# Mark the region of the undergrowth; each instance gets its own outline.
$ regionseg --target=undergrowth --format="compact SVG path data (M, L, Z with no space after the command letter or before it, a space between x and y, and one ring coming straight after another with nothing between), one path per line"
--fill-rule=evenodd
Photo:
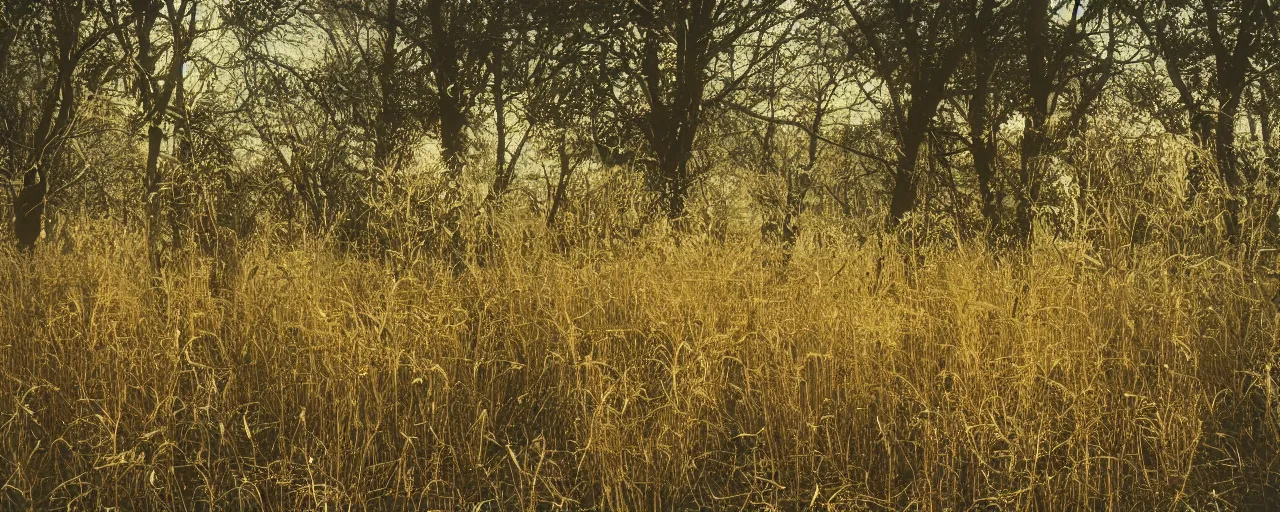
M147 267L143 240L110 222L85 222L74 247L44 246L34 254L5 253L0 268L0 508L162 510L699 510L1266 510L1280 501L1280 420L1276 283L1240 258L1172 253L1159 242L1106 255L1086 244L1043 240L1023 257L998 256L968 245L907 250L879 238L805 243L783 264L775 248L747 237L708 238L655 235L605 249L565 248L551 237L508 237L462 275L438 259L418 258L393 266L341 250L324 240L242 240L233 267L195 256L176 260L159 279Z

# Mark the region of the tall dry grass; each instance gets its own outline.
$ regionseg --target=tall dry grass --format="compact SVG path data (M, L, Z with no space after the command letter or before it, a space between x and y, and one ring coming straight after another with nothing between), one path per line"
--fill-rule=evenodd
M445 263L423 258L402 269L344 254L317 239L285 243L264 237L242 243L234 271L210 282L210 261L194 258L176 262L163 279L152 280L140 237L102 221L82 224L78 246L0 257L0 508L14 510L81 509L158 510L692 510L1274 510L1280 499L1280 428L1276 285L1233 257L1174 254L1158 243L1103 255L1086 244L1042 242L1023 261L999 260L977 248L920 249L925 264L908 268L895 244L827 238L822 247L807 243L783 267L772 248L754 241L651 237L605 250L563 249L548 237L512 237L494 250L486 265L457 277Z

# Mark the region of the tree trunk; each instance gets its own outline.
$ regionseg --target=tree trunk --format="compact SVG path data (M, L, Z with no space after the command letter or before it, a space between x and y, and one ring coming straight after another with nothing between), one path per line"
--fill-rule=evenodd
M455 194L460 192L457 188L463 172L465 149L465 130L468 122L465 102L459 81L458 42L446 28L448 23L442 9L442 2L432 2L429 15L432 28L433 46L430 57L434 68L434 79L438 100L441 153L446 173L446 179Z
M461 231L463 209L462 178L464 170L465 142L465 115L459 107L456 99L448 96L442 96L440 110L441 155L445 166L445 183L447 188L445 198L445 213L443 222L449 234L449 252L455 274L460 274L465 269L464 242Z
M192 144L189 121L189 115L185 94L185 77L179 73L175 88L174 99L178 112L174 122L173 133L176 140L175 149L176 167L181 176L175 176L172 194L172 213L170 219L172 230L172 242L177 250L182 250L188 238L187 229L192 223L194 207L194 192L192 184L195 180L191 167L194 149Z
M161 219L163 203L161 196L163 176L159 166L159 157L164 133L157 121L148 128L148 147L145 176L146 184L144 194L148 225L147 243L149 260L153 269L159 269L162 263L160 252L161 246Z
M689 168L695 138L701 126L706 80L706 63L710 56L714 15L713 2L696 2L686 6L680 11L681 21L673 26L675 43L673 68L674 88L668 91L664 84L663 75L667 72L662 64L662 42L667 37L662 31L649 28L646 33L641 69L642 81L650 110L646 120L646 137L657 161L657 176L650 176L651 185L658 185L665 201L667 217L679 226L686 212L686 196L692 183Z
M449 254L455 274L459 274L466 269L464 243L461 231L463 191L461 182L464 171L468 114L465 96L460 79L457 38L448 28L449 22L445 15L442 1L434 1L429 3L427 12L431 27L432 42L427 48L433 71L434 83L438 96L439 132L442 158L445 169L445 213L441 223L449 237Z
M396 51L398 27L398 0L388 0L382 54L378 74L380 94L380 109L375 127L375 147L374 164L379 170L386 171L391 170L394 165L395 144L394 139L398 118L394 102L394 75L396 67Z
M60 152L64 136L72 121L75 109L75 88L73 75L79 59L73 51L77 44L82 17L77 13L72 15L71 23L56 30L58 49L58 80L45 99L41 116L32 138L32 145L25 160L26 170L23 175L23 186L13 201L14 213L14 229L20 250L33 250L42 231L49 190L49 169L52 157Z
M1215 125L1212 116L1202 110L1197 105L1188 110L1191 128L1191 138L1195 147L1204 152L1216 152L1213 145ZM1193 156L1192 161L1188 167L1187 173L1188 191L1188 203L1193 203L1205 186L1205 180L1211 168L1207 159L1198 154Z
M503 88L500 82L500 71L495 76L494 94L496 143L497 141L496 156L495 181L492 189L494 198L502 196L510 184L510 177L506 175L507 140L505 116L505 98L503 98Z
M669 220L679 222L686 212L686 196L690 181L688 166L692 153L692 139L698 128L697 114L686 113L687 103L660 110L669 115L654 114L650 116L650 133L658 135L651 138L651 144L655 146L658 174L657 181L662 187L661 191L666 202L666 212Z
M789 261L791 256L791 252L798 238L800 230L799 217L802 213L804 200L812 183L811 174L817 163L819 135L823 120L826 115L824 101L820 95L816 106L814 116L811 122L809 130L807 152L807 160L803 169L800 173L788 177L787 184L787 195L781 235L785 258Z
M453 98L442 98L440 109L441 154L445 167L447 181L452 185L458 185L463 174L465 151L465 115L457 105L457 101Z
M1049 0L1034 0L1028 3L1025 18L1025 30L1027 38L1027 57L1029 88L1029 107L1024 128L1017 200L1017 228L1015 235L1019 243L1026 246L1034 240L1034 207L1038 200L1043 163L1042 156L1047 138L1046 127L1049 99L1052 87L1051 78L1047 65L1047 28L1050 9Z
M973 20L973 50L975 66L975 88L969 104L970 148L978 181L983 214L986 224L986 238L989 247L993 247L999 235L998 231L1000 224L998 203L993 190L996 152L994 132L990 122L990 107L991 79L995 67L988 46L987 21L989 17L992 2L983 2L983 8Z
M915 209L917 198L917 190L916 169L920 148L923 143L928 120L913 119L908 121L908 127L901 140L901 150L894 175L889 218L888 223L890 228L897 227L909 212Z
M1239 242L1241 238L1240 212L1243 206L1241 195L1245 193L1246 176L1242 176L1235 149L1236 129L1235 122L1246 84L1251 59L1256 49L1254 42L1255 31L1267 2L1255 1L1242 3L1234 47L1229 49L1224 42L1217 3L1206 2L1205 7L1209 37L1212 44L1217 75L1216 94L1218 102L1214 148L1220 174L1228 188L1225 217L1227 237L1230 242Z
M1019 174L1019 183L1017 197L1017 208L1016 212L1017 224L1015 234L1017 240L1020 245L1027 246L1034 240L1034 206L1038 200L1043 164L1041 160L1045 137L1042 131L1043 124L1028 118L1024 132L1024 139L1022 145L1022 161Z
M1166 52L1162 55L1166 69L1172 84L1178 92L1180 102L1187 113L1191 138L1195 146L1202 151L1209 152L1213 151L1212 145L1214 126L1213 118L1202 107L1183 78L1181 68L1176 55ZM1194 155L1192 161L1188 166L1187 174L1188 192L1187 204L1192 205L1203 188L1208 166L1200 155ZM1162 48L1166 43L1164 34L1160 31L1157 35Z
M163 228L161 219L165 202L162 191L165 178L159 162L161 147L166 135L162 127L165 115L168 111L174 92L182 80L183 69L195 30L195 3L183 3L180 9L171 0L165 3L168 15L167 19L172 37L171 57L162 84L154 76L157 57L152 51L151 31L160 14L161 6L158 2L149 5L140 1L143 18L136 28L138 40L138 77L145 122L149 124L147 133L148 147L145 172L144 202L148 223L147 234L148 256L153 269L159 269L163 263L161 253ZM189 27L184 35L183 19L189 16Z
M20 250L29 251L33 250L42 230L42 224L45 207L46 195L48 191L47 174L43 167L44 163L38 163L23 175L23 187L15 198L13 205L15 216L14 228Z
M1276 137L1272 109L1276 101L1280 101L1272 90L1270 82L1265 76L1259 79L1261 100L1259 106L1259 122L1265 159L1262 167L1274 171L1280 168L1280 141L1275 141Z
M993 133L990 132L986 122L987 108L986 93L982 92L980 96L975 96L974 105L971 106L971 115L984 117L981 121L975 120L971 126L971 151L979 186L982 213L986 224L987 240L989 246L993 246L999 237L1000 221L999 204L994 190L995 172L995 153Z
M506 110L505 71L506 45L500 32L491 36L495 41L491 57L490 68L492 77L491 92L494 104L494 116L496 140L496 155L495 178L488 197L491 201L498 199L506 192L511 183L512 179L508 173L507 162L507 133ZM502 13L500 10L491 23L500 29L504 24Z
M1215 155L1221 176L1227 186L1229 195L1226 201L1224 216L1227 238L1230 242L1238 242L1242 237L1241 217L1242 201L1237 195L1243 193L1245 183L1236 157L1235 144L1236 135L1235 130L1235 117L1236 105L1229 103L1220 108L1217 118L1215 149Z
M558 152L560 167L560 171L551 206L549 210L546 222L547 227L552 227L557 223L558 214L566 200L567 188L573 172L569 155L567 149L567 143L565 135L562 132L560 142L558 148Z
M70 107L67 102L71 101L65 81L66 76L60 76L59 84L57 88L49 92L40 121L34 133L35 150L28 153L27 160L27 169L23 175L23 185L13 203L15 219L14 228L20 250L33 250L36 242L41 234L48 190L48 156L57 153L60 139L57 135L62 131L69 116ZM54 117L55 103L58 114L56 122ZM65 75L66 68L59 72Z

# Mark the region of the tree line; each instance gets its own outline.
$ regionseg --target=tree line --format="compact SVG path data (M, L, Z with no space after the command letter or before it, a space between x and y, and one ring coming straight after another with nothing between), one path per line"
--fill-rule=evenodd
M144 226L154 266L166 252L250 222L232 212L267 207L312 229L353 237L368 229L369 210L417 176L430 186L413 204L433 221L421 242L458 249L464 217L517 203L555 225L593 174L636 187L640 215L685 225L699 190L729 190L724 177L744 172L768 183L749 194L783 244L794 245L804 210L816 202L847 214L873 212L889 231L942 207L922 200L922 189L943 188L959 222L994 246L1025 247L1036 235L1038 213L1055 201L1047 196L1074 157L1071 145L1104 124L1149 134L1153 126L1194 146L1185 175L1186 204L1213 189L1227 242L1239 242L1249 228L1248 212L1279 177L1280 0L531 0L6 0L0 19L0 170L17 247L33 249L58 209L119 218ZM1071 175L1078 194L1107 185Z

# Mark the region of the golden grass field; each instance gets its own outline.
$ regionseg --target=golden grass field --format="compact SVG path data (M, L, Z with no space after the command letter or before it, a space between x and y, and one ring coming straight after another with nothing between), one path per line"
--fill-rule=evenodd
M1277 510L1280 505L1280 427L1276 284L1230 256L1186 256L1147 246L1103 254L1081 245L1041 241L1026 258L994 258L978 245L918 250L921 263L905 268L902 248L882 240L803 244L787 266L758 239L650 236L608 249L555 250L541 238L506 242L486 264L459 275L427 258L402 270L336 250L322 240L277 241L263 236L243 243L219 290L211 290L209 259L184 259L153 281L140 235L101 222L85 224L74 249L48 244L32 255L0 255L0 499L5 510L919 510Z

